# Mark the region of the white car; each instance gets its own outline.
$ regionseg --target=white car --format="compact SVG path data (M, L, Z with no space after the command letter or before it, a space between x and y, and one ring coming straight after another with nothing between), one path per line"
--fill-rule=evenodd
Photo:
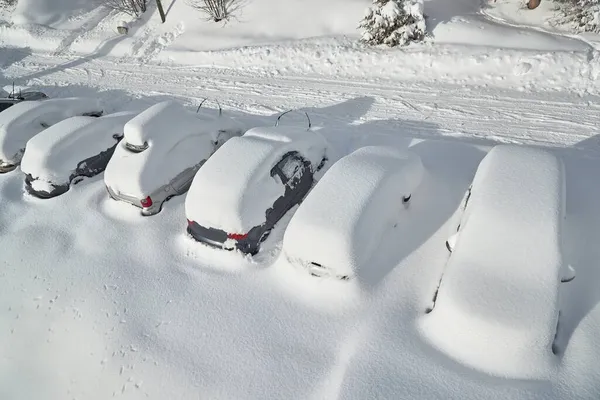
M124 128L124 138L118 145L105 171L104 179L108 192L113 199L123 201L140 208L143 216L156 214L162 209L163 203L172 197L186 192L199 168L220 146L232 137L243 135L244 127L235 120L220 114L212 118L204 117L187 110L181 105L172 101L165 101L150 107L129 121Z
M21 162L21 169L25 174L25 188L31 194L40 198L49 198L57 196L69 190L71 184L84 177L92 177L103 172L118 144L124 136L124 126L131 119L136 116L137 112L120 112L99 117L79 116L66 119L52 126L33 137L27 143L25 152Z
M574 272L562 259L561 233L565 211L565 180L563 162L553 154L544 150L511 145L500 145L493 148L480 163L473 181L459 209L460 221L446 244L451 253L427 316L429 336L436 345L472 367L491 373L522 378L534 376L540 364L551 365L554 341L559 317L559 284L574 279Z
M87 98L62 98L58 99L49 99L33 101L21 101L0 113L0 173L5 173L13 170L19 165L25 149L27 141L45 129L67 118L74 116L91 116L96 117L103 114L102 106L97 99Z
M318 277L335 277L341 279L352 279L359 268L364 266L377 249L381 238L398 220L399 214L410 200L413 192L421 182L424 170L420 157L413 153L382 146L368 146L359 149L337 161L325 174L300 206L292 218L284 235L282 252L289 262L303 268Z
M232 250L236 249L247 254L256 254L276 223L293 207L302 201L313 185L315 173L324 167L328 158L328 143L320 133L309 128L289 126L255 127L241 137L231 139L208 160L196 175L186 199L185 207L188 224L187 231L195 240L217 248Z

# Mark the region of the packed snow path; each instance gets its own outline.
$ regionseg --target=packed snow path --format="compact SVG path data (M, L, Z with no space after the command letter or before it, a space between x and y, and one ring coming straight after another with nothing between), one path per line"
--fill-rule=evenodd
M399 129L411 131L414 136L428 138L441 136L488 140L496 142L575 147L591 151L600 149L592 139L600 125L600 97L578 93L502 90L498 88L414 83L375 80L347 81L305 76L272 76L245 70L238 72L227 68L161 66L117 63L103 59L77 59L72 60L30 55L8 66L5 70L4 86L10 84L13 79L20 84L40 88L52 96L83 95L100 90L103 100L116 109L125 107L132 98L145 99L146 106L168 98L175 98L193 107L206 97L219 100L224 107L244 114L268 116L293 108L307 108L317 126L341 127L350 124L366 124L349 130L347 134L368 132L373 135L383 134L386 140Z

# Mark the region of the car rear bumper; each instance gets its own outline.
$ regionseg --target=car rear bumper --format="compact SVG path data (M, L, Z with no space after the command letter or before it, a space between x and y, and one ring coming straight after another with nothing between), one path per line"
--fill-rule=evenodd
M0 173L7 173L12 171L16 169L17 168L17 164L15 163L7 162L0 160Z
M254 255L258 253L260 246L260 236L255 234L260 230L260 227L253 228L249 234L247 239L239 240L229 239L227 233L221 230L203 227L197 223L192 221L188 221L187 232L197 241L215 248L231 251L232 250L238 250L243 253L246 254Z
M141 200L136 197L126 194L122 193L115 189L108 186L106 186L108 192L110 197L115 200L124 202L134 206L140 209L143 216L149 216L157 214L161 209L163 200L158 201L154 202L152 206L146 208L141 205Z

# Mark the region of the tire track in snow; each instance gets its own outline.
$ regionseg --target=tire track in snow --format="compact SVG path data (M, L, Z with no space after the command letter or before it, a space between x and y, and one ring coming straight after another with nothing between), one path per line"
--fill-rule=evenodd
M227 108L242 112L266 115L292 108L314 108L310 111L320 123L333 126L351 123L373 123L390 134L400 134L409 127L411 131L404 133L422 137L443 137L550 146L576 146L598 134L596 127L600 125L600 107L595 97L582 97L574 94L556 92L548 93L521 92L482 88L464 88L439 84L431 85L396 82L358 82L299 76L267 76L220 68L174 68L170 66L143 66L131 64L116 64L106 60L92 60L79 67L56 71L36 80L37 84L50 86L79 84L101 89L122 89L137 95L163 95L175 97L191 105L206 97L217 99ZM42 70L59 61L32 56L36 64L26 62L11 66L5 73L15 76L31 74L30 66L35 65ZM366 110L357 110L354 102L346 109L342 103L362 98L365 102L370 98L373 104ZM587 149L596 152L598 148Z

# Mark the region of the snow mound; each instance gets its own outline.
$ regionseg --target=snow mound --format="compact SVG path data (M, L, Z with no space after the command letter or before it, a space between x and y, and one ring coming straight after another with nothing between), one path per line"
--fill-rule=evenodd
M270 171L285 153L296 150L314 165L318 165L326 155L328 145L321 133L303 128L284 126L278 127L258 127L250 130L240 137L233 138L223 145L203 166L196 175L186 198L186 214L189 220L193 220L202 226L219 228L227 232L246 232L251 228L265 222L265 212L272 206L275 199L283 194L285 188L270 176Z
M422 330L432 343L452 357L472 367L493 375L522 379L544 379L556 362L552 350L559 312L558 289L564 269L561 248L561 227L564 214L565 185L562 161L548 151L502 144L492 149L478 167L453 251L444 270L433 311L422 319Z
M117 143L115 135L122 137L125 124L138 113L132 112L120 112L97 118L82 116L73 117L60 122L43 131L28 141L21 165L21 169L25 174L30 174L35 178L58 184L67 183L70 176L76 168L79 162L107 150Z
M414 154L387 147L369 146L361 148L337 161L325 174L296 211L285 232L283 243L283 252L291 263L312 269L311 262L319 264L322 268L316 267L319 271L324 269L335 275L352 277L373 253L386 229L390 229L398 219L399 212L403 209L403 197L409 196L419 184L423 175L423 166L419 157Z
M12 163L19 163L26 145L27 141L46 128L69 117L91 113L99 113L103 110L99 100L91 98L73 98L51 99L36 101L23 101L0 113L0 160Z

